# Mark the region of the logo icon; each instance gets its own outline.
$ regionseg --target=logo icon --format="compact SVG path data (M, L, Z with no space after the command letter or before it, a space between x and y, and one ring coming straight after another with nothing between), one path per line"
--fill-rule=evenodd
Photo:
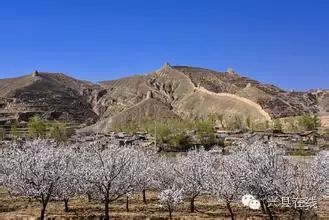
M255 199L255 197L253 195L247 194L243 196L241 200L243 205L246 207L250 207L248 208L255 210L261 209L260 208L261 205L259 200Z

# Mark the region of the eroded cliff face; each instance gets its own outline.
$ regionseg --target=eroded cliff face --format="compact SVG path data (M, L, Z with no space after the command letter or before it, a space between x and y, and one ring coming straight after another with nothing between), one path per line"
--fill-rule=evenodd
M313 95L315 96L317 100L317 104L319 109L319 112L322 114L329 114L329 90L315 90L317 91L313 91L312 94Z
M126 123L147 118L157 117L158 119L165 118L178 117L184 119L206 118L211 114L216 113L231 116L236 114L249 116L254 121L270 121L271 117L258 103L233 93L233 90L223 90L231 85L235 92L238 91L238 87L232 84L226 83L219 92L215 92L202 86L191 78L191 73L184 72L181 68L173 67L166 63L163 67L156 71L147 75L129 77L102 83L102 87L107 89L108 92L106 96L102 97L101 104L105 110L102 116L102 120L94 125L93 129L99 132L106 130L114 124L122 123ZM162 110L160 114L155 112L156 108L151 108L150 103L161 106ZM232 73L227 73L227 78L234 78L238 74ZM142 110L149 113L143 116L137 112ZM144 100L151 97L153 102Z
M241 76L233 71L219 72L211 70L200 68L181 66L176 66L175 68L189 76L194 84L201 86L210 91L217 93L230 93L247 98L261 105L263 109L271 115L271 117L276 118L301 115L305 113L314 113L318 111L317 103L317 99L311 92L287 92L273 85L263 84L257 81Z
M162 118L201 118L213 113L226 114L240 114L247 115L254 120L270 120L274 118L301 115L307 113L317 113L326 114L329 110L329 92L322 90L307 92L288 92L272 85L266 85L259 82L239 75L232 70L224 72L218 72L211 70L200 68L181 66L170 66L167 62L162 68L149 74L132 76L116 80L106 81L96 84L75 79L60 73L45 73L36 71L29 75L16 78L0 80L0 124L9 125L14 121L25 122L34 115L39 115L46 119L67 121L72 124L84 126L94 124L95 131L100 132L109 130L114 123L127 123L131 121L155 117ZM145 110L145 114L140 113Z

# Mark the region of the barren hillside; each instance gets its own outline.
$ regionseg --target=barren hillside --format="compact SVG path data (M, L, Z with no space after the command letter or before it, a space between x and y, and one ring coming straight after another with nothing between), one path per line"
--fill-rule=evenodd
M92 111L92 107L89 102L89 97L85 93L89 90L93 91L96 87L89 83L73 79L62 74L58 73L48 74L50 73L34 73L23 77L0 80L1 101L0 110L2 117L2 122L7 123L6 119L22 121L27 121L32 116L37 115L50 120L64 120L72 123L76 123L80 124L84 123L88 124L93 123L98 119L97 115Z
M0 80L0 120L2 124L10 124L13 120L26 121L33 115L39 115L47 119L64 120L72 123L88 125L97 123L89 128L96 132L108 132L114 124L126 123L147 118L170 118L175 117L187 119L204 118L211 114L216 113L224 115L241 115L250 118L254 121L269 121L274 118L301 115L307 113L318 113L323 117L327 118L329 110L329 91L319 90L308 92L287 92L275 86L263 84L257 81L239 75L232 70L221 72L201 68L182 66L170 66L167 62L163 67L149 74L137 75L109 81L104 81L99 84L78 80L60 73L52 73L36 72L22 77Z
M272 85L262 84L259 82L239 75L232 70L225 72L221 72L200 68L181 66L175 66L174 68L184 73L189 76L195 85L201 86L210 91L217 93L232 93L249 99L261 105L265 111L267 111L273 118L300 115L306 112L317 112L316 101L316 97L309 93L288 92Z

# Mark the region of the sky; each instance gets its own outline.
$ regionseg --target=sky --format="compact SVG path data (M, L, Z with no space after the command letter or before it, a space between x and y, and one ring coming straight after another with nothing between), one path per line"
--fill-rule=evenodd
M231 67L240 74L265 83L271 83L288 90L305 90L313 88L329 88L329 0L323 0L164 0L122 0L118 1L108 0L58 0L54 1L34 0L12 0L0 2L0 78L13 77L30 73L34 70L49 72L61 72L77 78L95 82L103 80L115 79L129 75L149 73L160 68L166 61L173 65L188 65L223 71Z

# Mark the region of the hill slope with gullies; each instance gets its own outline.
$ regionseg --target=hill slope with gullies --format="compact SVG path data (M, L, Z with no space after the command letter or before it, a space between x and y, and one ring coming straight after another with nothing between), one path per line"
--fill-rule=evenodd
M92 109L90 102L90 98L86 95L88 91L92 91L98 87L98 86L71 78L61 73L43 73L33 72L35 73L23 77L0 80L0 114L2 123L8 123L13 120L17 120L20 122L28 121L30 117L37 115L48 120L61 120L79 124L90 124L96 122L98 117Z
M144 75L135 75L115 80L104 81L97 84L72 78L61 73L50 73L38 72L20 77L8 79L0 79L0 120L2 124L9 124L15 120L21 122L28 121L31 116L38 115L49 120L62 120L83 126L85 131L102 132L108 132L115 126L148 119L155 120L174 118L181 119L201 119L213 114L221 115L227 118L231 118L237 115L248 118L254 122L268 122L275 118L302 115L306 113L318 113L326 118L329 111L329 91L319 90L308 92L288 92L272 85L263 84L257 81L239 75L232 70L221 72L200 68L184 66L172 66L167 63L161 69Z
M221 72L200 68L178 66L173 68L177 69L189 76L192 81L195 85L201 86L210 91L217 93L229 93L244 97L262 106L263 109L273 117L276 118L300 115L306 112L312 112L314 113L318 111L316 104L317 101L316 96L310 93L290 92L285 91L273 85L262 84L257 81L239 75L232 70L229 70L225 72Z

